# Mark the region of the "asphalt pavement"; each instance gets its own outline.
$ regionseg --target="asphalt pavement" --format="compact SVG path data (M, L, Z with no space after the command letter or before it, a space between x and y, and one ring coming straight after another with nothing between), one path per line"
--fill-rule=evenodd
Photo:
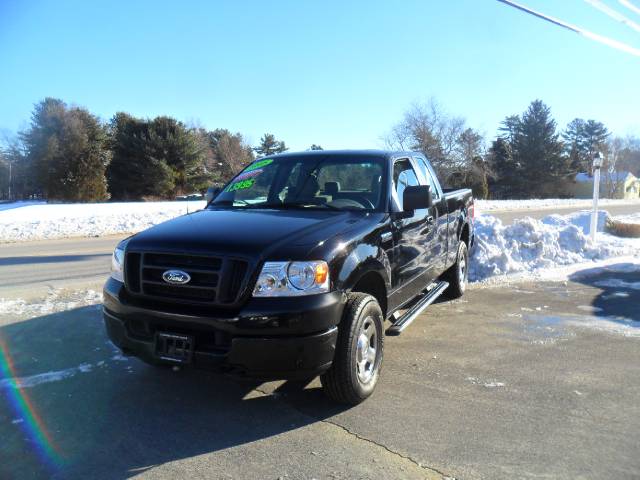
M354 408L337 407L323 396L317 380L308 385L275 382L263 384L238 380L201 371L160 369L120 356L104 335L99 306L77 307L58 313L27 316L8 313L1 315L0 334L5 362L26 386L19 390L0 383L0 478L71 478L114 479L138 476L145 478L328 479L429 478L490 479L535 478L637 478L640 471L640 362L639 291L632 288L598 287L594 284L613 278L637 282L638 273L604 273L579 277L568 283L519 284L504 288L471 288L462 300L435 304L399 337L387 338L383 373L377 391L368 401Z
M128 235L118 235L98 238L76 238L4 244L0 244L0 298L15 298L34 299L41 298L53 289L64 288L69 289L84 288L88 285L98 285L104 282L110 271L111 254L117 243Z

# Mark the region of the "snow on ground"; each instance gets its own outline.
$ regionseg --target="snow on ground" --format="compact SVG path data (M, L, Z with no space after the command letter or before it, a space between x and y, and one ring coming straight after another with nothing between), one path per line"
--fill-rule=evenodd
M584 317L575 317L565 320L567 325L577 327L584 328L615 334L622 335L626 337L640 337L640 328L637 321L612 317L582 316Z
M555 341L572 335L564 327L574 327L593 330L626 337L640 338L640 323L636 321L619 317L612 316L577 315L545 315L532 314L524 316L524 320L537 327L537 330L543 329L545 336L549 336L551 340L543 341L539 343L555 343Z
M600 210L598 241L594 245L588 236L590 212L584 211L568 215L550 215L541 220L522 218L509 225L503 225L499 219L487 214L476 216L476 247L470 264L470 280L475 281L502 281L506 275L515 280L517 275L542 279L559 279L586 262L598 262L603 266L624 256L633 263L640 263L640 239L619 238L603 232L607 211ZM25 204L19 207L0 211L0 242L4 242L84 236L99 236L112 234L133 233L178 216L204 207L205 201L189 202L157 202L78 204ZM574 205L582 200L552 200L496 201L479 201L480 209L540 208L545 206ZM604 200L605 205L629 202L617 200ZM640 213L625 217L640 220ZM6 305L0 304L0 314ZM18 303L11 308L22 308Z
M0 390L4 388L26 388L35 386L44 383L56 382L74 376L78 373L88 373L92 371L93 365L86 363L80 365L62 370L45 372L46 373L37 374L26 377L11 377L0 380Z
M175 217L203 208L207 202L204 201L178 202L142 202L87 204L28 204L28 202L16 202L20 207L8 208L9 204L3 204L4 209L0 209L0 242L10 242L73 237L91 237L127 233L134 233Z
M56 312L61 312L83 306L91 306L96 309L101 309L102 294L93 290L87 290L69 291L52 289L47 296L40 302L27 302L21 299L8 299L0 298L0 317L9 317L15 321L25 320ZM26 376L16 377L8 377L0 379L0 393L5 389L22 389L34 387L42 384L62 381L80 374L84 374L100 369L108 369L118 366L131 373L133 368L128 358L123 356L118 348L109 341L105 341L106 347L96 348L96 352L103 349L107 356L92 363L86 361L78 365L59 370L53 370ZM23 419L17 418L12 423L20 423ZM95 315L98 319L101 315Z
M8 210L12 209L19 208L31 205L45 204L47 202L39 201L35 201L27 201L5 202L0 202L0 211Z
M10 315L25 318L30 318L42 315L69 310L78 307L90 305L96 305L102 302L102 293L91 290L83 290L67 294L58 290L51 290L47 296L42 302L28 302L23 299L10 299L0 298L0 316L6 316Z
M205 201L179 202L143 202L84 204L48 204L37 202L17 202L0 204L0 243L73 237L90 237L137 232L180 215L200 209L205 205ZM521 210L563 207L590 207L591 200L567 199L546 199L542 200L476 200L476 213L507 210ZM612 205L637 204L640 208L640 200L612 200L602 199L600 205ZM635 217L640 221L640 214Z
M636 213L635 213L627 215L623 215L613 216L612 219L618 222L619 222L627 224L640 224L640 212Z
M590 262L597 262L598 267L624 260L640 264L640 240L619 238L603 232L605 221L608 215L606 211L599 211L597 242L593 243L588 235L590 216L590 212L584 211L568 215L550 215L540 220L528 217L514 221L513 225L503 225L498 218L488 215L476 217L475 222L476 245L470 263L469 277L471 281L496 282L504 280L528 278L558 280L586 266L595 266Z
M475 200L476 211L476 215L482 212L516 210L566 208L570 207L589 208L592 206L592 199L529 199L527 200ZM640 200L599 199L599 206L616 205L638 205L640 208Z

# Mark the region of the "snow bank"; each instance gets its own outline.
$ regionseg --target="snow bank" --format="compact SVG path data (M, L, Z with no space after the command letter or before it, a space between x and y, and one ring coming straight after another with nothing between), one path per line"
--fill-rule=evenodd
M179 202L143 202L88 204L22 204L15 208L16 204L5 204L6 209L0 210L0 242L8 242L75 237L88 237L137 232L175 217L203 208L207 202L204 201ZM7 206L14 205L13 209Z
M540 278L545 270L600 260L629 256L640 262L640 241L636 239L622 239L602 232L608 213L600 210L598 221L598 238L596 244L592 243L587 233L589 228L590 212L582 212L563 216L555 214L538 220L529 217L517 220L511 225L504 226L498 218L487 215L476 217L475 224L476 245L471 261L469 275L470 281L481 281L497 276L511 274L529 274Z
M620 215L612 217L614 221L623 223L628 224L640 224L640 212L628 215Z
M73 237L92 237L115 234L134 233L183 214L203 208L205 201L180 202L142 202L87 204L47 204L40 202L17 202L0 204L0 243ZM520 210L563 207L590 207L590 200L564 199L546 199L542 200L476 200L476 213L504 210ZM636 200L611 200L603 199L601 205L637 204L640 210L640 202ZM626 217L640 223L640 213Z
M530 199L526 200L475 200L476 213L483 212L508 210L547 209L572 207L587 208L591 207L592 203L592 199ZM614 205L638 205L640 208L640 201L636 200L600 199L599 206Z

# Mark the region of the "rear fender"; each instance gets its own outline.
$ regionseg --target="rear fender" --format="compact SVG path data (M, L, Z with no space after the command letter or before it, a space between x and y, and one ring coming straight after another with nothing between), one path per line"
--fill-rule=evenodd
M454 227L455 229L455 244L453 239L449 239L449 248L447 256L447 266L452 265L456 260L457 252L462 232L465 225L469 224L469 228L471 229L468 213L465 207L460 212L456 219ZM449 230L450 234L454 231Z

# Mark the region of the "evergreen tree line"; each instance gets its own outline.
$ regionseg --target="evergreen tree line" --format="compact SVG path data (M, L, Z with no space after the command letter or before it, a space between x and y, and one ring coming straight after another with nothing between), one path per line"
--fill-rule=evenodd
M573 119L564 130L559 130L549 107L540 100L534 100L523 114L507 116L501 124L497 136L487 148L487 141L481 133L467 126L464 118L450 115L433 99L424 104L416 104L406 112L403 120L394 127L386 139L389 147L421 151L429 158L443 183L452 188L471 187L478 198L559 198L571 196L571 186L578 172L590 173L594 154L599 151L605 158L603 169L604 178L615 182L617 172L628 171L640 177L640 139L633 137L613 137L604 124L594 120Z
M204 191L210 185L223 183L257 156L270 155L287 151L286 144L271 134L264 134L259 145L253 148L249 146L241 134L224 129L208 130L198 127L189 127L174 118L162 116L151 119L138 118L123 112L116 113L109 122L104 123L84 108L69 106L59 99L47 98L35 106L29 128L0 151L0 198L24 199L29 198L43 198L54 201L91 202L109 200L171 199L178 195Z
M84 108L68 105L59 99L47 98L34 107L29 128L0 150L0 199L44 198L55 201L82 201L170 199L178 195L204 191L209 185L222 184L255 158L287 151L286 144L271 134L264 134L258 146L251 147L242 135L225 129L208 130L187 125L171 117L161 116L151 119L138 118L123 112L116 113L108 122L103 122ZM536 198L569 196L576 172L591 172L591 163L596 150L605 156L604 177L616 180L615 172L628 171L640 177L640 139L636 137L613 137L604 124L594 120L573 119L562 131L558 128L549 108L540 100L534 100L523 114L507 116L501 124L496 137L489 143L483 134L468 126L465 118L449 115L440 104L433 99L425 103L413 105L385 139L390 148L421 151L429 158L443 183L450 187L471 187L478 198ZM314 143L309 150L323 149Z

